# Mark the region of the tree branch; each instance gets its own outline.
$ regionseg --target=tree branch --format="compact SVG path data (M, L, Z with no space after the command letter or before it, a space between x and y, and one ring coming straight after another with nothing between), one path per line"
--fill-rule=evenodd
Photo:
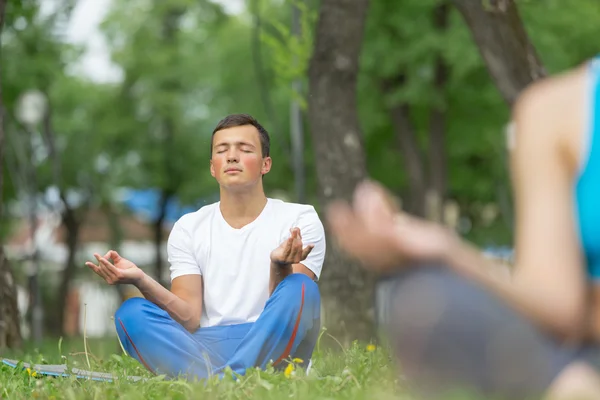
M488 8L479 0L453 0L454 5L459 10L470 29L472 36L493 79L504 99L509 105L513 104L521 90L533 81L545 76L546 72L537 54L533 45L530 41L514 0L489 0Z
M407 102L402 103L390 106L388 112L391 118L399 149L408 175L409 187L408 202L407 211L418 216L425 216L426 209L425 204L426 190L428 186L428 180L424 162L425 156L417 140L417 134L414 125L410 120L411 108ZM380 86L384 95L390 95L393 91L402 89L406 82L406 76L403 71L399 71L394 77L387 79L381 79ZM382 27L392 39L398 43L402 42L402 39L396 30L394 26L387 24Z

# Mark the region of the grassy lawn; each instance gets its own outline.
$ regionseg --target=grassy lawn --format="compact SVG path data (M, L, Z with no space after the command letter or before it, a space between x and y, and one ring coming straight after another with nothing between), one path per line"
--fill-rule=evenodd
M57 364L66 363L71 367L111 373L122 378L112 382L102 382L71 378L36 377L21 369L14 369L5 365L0 366L0 399L113 399L117 398L138 399L248 399L389 399L408 398L400 388L387 351L372 345L355 343L347 349L316 349L313 360L313 366L308 375L292 363L285 372L251 370L244 376L236 380L229 376L221 380L214 379L204 383L192 383L182 380L167 380L160 376L151 376L133 359L122 353L116 338L87 341L88 352L86 357L83 339L72 339L67 341L49 340L38 349L29 345L19 352L5 352L2 358L14 358L27 362L46 364ZM135 383L122 379L126 375L145 376L147 380Z

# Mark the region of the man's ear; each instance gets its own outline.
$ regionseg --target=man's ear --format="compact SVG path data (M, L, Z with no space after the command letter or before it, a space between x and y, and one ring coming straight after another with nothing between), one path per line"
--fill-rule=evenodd
M272 165L272 161L271 157L265 157L264 156L261 170L261 174L263 175L267 174L270 170Z
M212 158L210 161L209 159L210 168L210 172L212 177L215 177L215 172L213 163Z

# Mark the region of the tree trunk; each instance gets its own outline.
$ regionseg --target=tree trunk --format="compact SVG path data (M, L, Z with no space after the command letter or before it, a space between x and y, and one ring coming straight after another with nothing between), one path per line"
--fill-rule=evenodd
M512 106L521 91L533 81L546 76L546 71L537 54L535 49L528 36L514 0L489 0L489 5L484 5L482 1L464 0L452 0L466 22L477 45L495 85L508 105ZM512 203L506 200L510 190L506 181L501 179L497 185L497 199L501 207L503 218L508 221L508 226L512 229L513 223L512 218L513 214ZM503 155L504 171L508 170L507 157Z
M434 88L440 100L440 102L433 105L430 114L429 141L429 187L427 199L428 210L427 215L429 219L438 222L443 222L443 215L444 203L446 198L447 182L447 163L445 139L446 133L446 122L445 87L449 76L448 66L441 55L437 55L435 63L435 67ZM449 3L443 3L434 9L434 25L441 34L447 29L449 13Z
M22 340L20 328L19 315L16 289L11 268L5 256L2 243L0 243L0 351L6 347L13 348L21 346ZM3 204L3 179L4 173L3 169L4 161L4 108L2 102L2 89L0 84L0 218L2 218ZM0 0L0 35L4 26L4 20L6 4L6 0Z
M159 214L157 219L154 224L154 237L156 277L157 281L164 285L163 278L164 273L163 268L164 266L162 254L163 236L163 227L167 212L167 205L172 195L169 191L162 190L159 206Z
M155 268L156 278L159 283L166 287L163 279L164 265L162 254L163 236L163 225L166 218L168 202L182 184L173 162L173 154L176 154L174 143L176 135L176 117L168 110L163 115L162 127L164 137L162 145L164 150L162 154L164 172L166 179L162 184L159 206L159 214L157 218L154 222ZM177 46L176 39L177 30L179 29L179 20L185 12L185 8L177 7L173 7L168 9L163 18L162 28L163 32L163 38L166 44L173 47ZM167 93L175 93L179 90L181 83L175 79L167 79L162 84L162 90Z
M350 199L357 184L367 176L363 140L357 115L356 92L357 78L368 0L322 0L316 31L314 52L309 67L309 120L314 150L318 181L318 197L322 207L335 198ZM367 339L373 336L372 306L373 302L373 278L356 263L348 260L334 245L334 240L330 237L321 282L323 305L323 324L333 336L345 341L350 338Z
M290 107L290 129L292 148L292 162L296 192L296 201L302 203L306 203L306 181L305 177L304 140L303 114L301 104L297 97L292 97ZM302 32L300 17L301 12L297 5L292 2L291 7L292 20L291 23L291 32L293 36L300 40ZM303 96L302 77L296 77L292 83L292 89L296 96ZM291 68L297 68L298 62L297 56L294 53Z
M422 217L425 215L425 202L427 183L427 175L424 168L423 155L418 143L416 133L413 125L410 120L410 106L407 104L400 104L390 109L392 123L408 177L409 188L408 201L404 209L414 215Z
M76 263L75 265L79 236L79 231L81 223L73 209L67 209L63 214L63 218L62 222L66 230L66 237L68 254L66 263L62 273L58 296L58 316L57 320L59 333L64 336L64 326L66 305L71 283L75 274L76 268Z
M538 57L534 47L530 41L514 0L490 0L486 2L479 0L453 0L453 2L462 15L468 26L491 75L503 98L509 105L513 104L521 90L533 81L546 75L546 71Z
M20 327L19 314L17 303L17 296L16 287L10 265L4 254L3 247L0 245L0 351L6 347L13 348L20 347L22 342Z

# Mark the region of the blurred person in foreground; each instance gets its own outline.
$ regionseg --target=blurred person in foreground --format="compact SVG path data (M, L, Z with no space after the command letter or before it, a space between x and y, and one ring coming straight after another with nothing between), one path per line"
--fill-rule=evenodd
M119 338L127 352L153 373L193 380L223 375L228 366L238 375L253 367L265 368L270 361L277 368L288 366L286 361L294 357L304 368L310 360L320 328L320 296L316 281L320 275L325 254L325 239L323 226L313 206L285 202L265 197L262 178L270 171L272 163L269 153L270 141L268 133L252 116L236 113L221 120L213 131L211 142L210 172L220 186L220 201L185 215L176 222L169 236L167 248L171 274L171 291L167 290L130 261L111 250L104 256L95 253L98 264L87 262L87 266L111 284L125 283L135 285L146 298L130 298L116 311L115 320Z
M600 399L600 62L596 59L558 75L535 82L525 89L514 106L508 138L516 214L515 263L511 277L493 272L496 265L478 250L443 226L407 215L396 208L390 195L377 183L367 182L356 188L353 204L339 201L328 207L327 219L336 240L346 252L360 260L365 267L383 274L392 288L388 299L389 320L383 324L383 333L394 350L402 372L413 389L423 397L439 398L444 393L465 389L492 398Z

